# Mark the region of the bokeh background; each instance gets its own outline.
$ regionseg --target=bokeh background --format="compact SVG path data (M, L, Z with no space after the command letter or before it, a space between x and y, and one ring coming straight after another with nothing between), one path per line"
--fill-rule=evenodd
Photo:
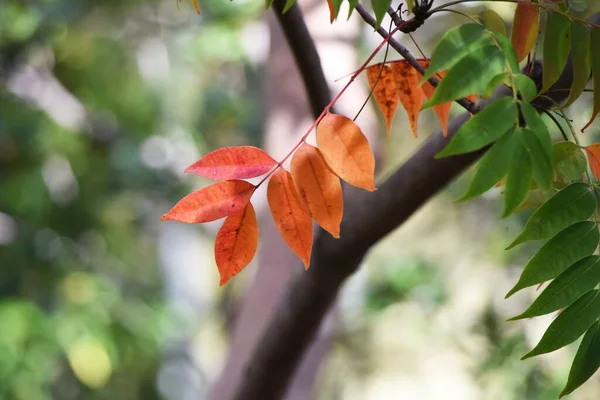
M261 0L201 1L202 15L196 15L190 3L176 4L176 0L1 0L0 5L0 400L92 399L205 399L228 357L229 336L237 305L242 304L257 267L256 261L228 285L220 288L211 246L219 223L195 226L159 222L159 217L184 195L209 182L182 173L187 166L214 148L239 144L262 145L267 108L265 89L271 39ZM322 351L319 372L309 389L315 399L555 399L566 381L575 346L544 356L519 362L519 358L537 341L554 316L509 323L505 320L523 310L535 295L534 288L504 301L504 297L537 245L523 245L509 252L503 250L526 222L527 212L500 221L500 189L465 204L452 204L469 183L470 171L425 206L406 225L377 245L341 295L329 345ZM382 178L410 155L438 126L433 114L424 113L420 123L421 137L414 140L400 110L391 140L378 135ZM415 36L427 52L449 26L464 20L448 14ZM353 44L359 58L369 54L380 39L364 27ZM570 109L576 129L582 127L591 111L586 99ZM573 395L574 399L598 399L600 386L594 379ZM514 7L496 3L493 8L509 21ZM591 144L599 131L595 123L582 140ZM310 27L329 26L325 12ZM340 71L351 72L357 66L343 65ZM349 23L359 24L355 14ZM356 99L356 111L364 99ZM476 14L482 7L467 9Z

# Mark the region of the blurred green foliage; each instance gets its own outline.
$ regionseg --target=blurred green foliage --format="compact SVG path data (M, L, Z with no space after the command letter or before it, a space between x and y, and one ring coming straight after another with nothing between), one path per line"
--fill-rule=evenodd
M239 43L245 24L261 10L260 3L208 1L199 17L186 2L178 9L175 0L135 1L3 0L0 4L0 400L85 399L161 399L155 379L172 324L158 254L159 215L192 188L182 182L183 161L222 144L259 142L261 73L260 63L250 60ZM178 160L178 151L187 151L187 159Z

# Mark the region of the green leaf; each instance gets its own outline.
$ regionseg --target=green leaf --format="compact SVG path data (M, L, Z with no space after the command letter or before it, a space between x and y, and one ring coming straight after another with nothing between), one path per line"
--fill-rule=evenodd
M530 78L523 74L519 73L514 75L514 77L518 92L520 93L525 102L529 102L537 96L538 92L537 87L534 81Z
M587 331L579 347L572 364L567 383L560 395L562 397L571 393L593 376L600 366L600 322L596 321Z
M506 25L503 20L498 13L491 9L486 9L480 13L479 17L483 25L489 30L495 33L501 34L507 37L507 30Z
M552 156L552 140L548 129L542 118L532 105L524 101L520 101L519 104L521 112L525 120L527 127L536 133L544 147L546 152Z
M505 60L508 64L508 69L510 72L517 73L520 71L516 53L514 47L509 39L504 35L498 33L494 33L494 38L498 45L501 50L503 51Z
M533 175L531 160L529 155L522 143L522 139L519 137L519 145L515 147L513 156L511 158L510 165L508 171L504 195L504 205L503 218L509 215L513 212L526 200Z
M286 3L282 12L284 14L295 4L296 0L286 0Z
M497 75L503 72L505 68L505 58L503 53L497 46L491 45L476 49L464 57L448 71L443 80L441 80L432 97L423 105L422 109L445 103L449 101L465 97L478 92L486 88L487 84ZM477 70L477 74L472 72Z
M594 212L596 208L596 199L590 186L581 182L577 182L572 184L558 192L544 203L541 207L534 212L529 219L523 231L507 248L507 250L512 248L519 244L531 240L538 240L547 239L553 236L568 226L580 221L587 220Z
M563 107L567 107L577 100L586 87L589 80L591 72L590 57L590 33L584 25L576 21L571 21L571 52L573 71L574 75L569 97Z
M406 0L407 11L410 12L412 12L414 7L414 0Z
M477 49L493 44L491 32L487 30L480 24L465 24L450 30L442 37L433 54L428 68L425 74L421 80L420 85L440 71L450 69L464 57Z
M358 0L348 0L349 6L348 16L347 19L348 19L351 17L352 13L355 9L357 4L358 4Z
M490 80L486 87L480 95L480 97L484 99L489 98L498 87L499 85L504 84L510 84L510 80L511 72L504 72L499 74Z
M569 53L570 48L569 31L570 24L568 19L563 15L556 12L549 12L544 36L543 57L543 83L542 92L546 91L557 81L565 67Z
M593 26L591 36L591 63L592 73L594 77L594 84L593 88L594 92L593 97L594 101L594 105L591 119L582 130L583 131L591 125L600 112L600 42L600 28Z
M377 23L377 27L379 27L391 4L392 0L371 0L373 10L375 14Z
M582 221L574 224L562 230L547 242L529 262L525 267L516 285L510 290L506 296L508 298L521 289L555 278L564 271L571 265L582 258L592 254L598 246L599 236L598 230L596 224L590 221Z
M532 163L533 177L540 187L547 190L551 188L552 183L553 171L551 156L552 153L546 151L541 141L534 131L526 128L520 130L522 142L530 157Z
M482 148L500 138L515 126L518 113L516 104L512 98L508 97L504 97L496 100L487 106L468 121L460 128L447 146L441 152L436 155L436 158L471 152Z
M597 320L600 313L600 296L598 290L592 290L582 296L562 312L551 324L536 347L524 356L522 358L523 360L534 356L551 352L561 348L575 341Z
M479 195L490 189L504 177L507 173L512 155L517 145L519 145L519 141L514 132L514 127L512 131L501 137L482 158L478 165L472 181L467 191L458 201L463 201Z
M330 3L333 5L334 11L334 20L337 19L343 0L327 0L332 2ZM349 17L353 8L352 5L349 12Z
M572 303L584 294L593 289L600 281L600 257L593 255L582 259L571 266L554 280L549 285L527 310L518 316L509 320L515 320L543 315L556 311Z
M582 150L574 143L565 141L556 143L553 145L554 167L557 172L557 178L562 181L571 181L580 179L585 172L587 167L587 160Z

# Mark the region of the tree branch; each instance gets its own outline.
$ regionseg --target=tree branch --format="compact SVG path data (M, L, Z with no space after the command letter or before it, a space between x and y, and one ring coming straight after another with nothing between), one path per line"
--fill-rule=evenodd
M281 398L303 353L313 338L344 281L355 272L362 259L371 246L403 223L420 207L483 154L486 149L473 153L435 160L434 155L443 149L459 128L470 117L467 113L451 122L446 139L439 132L434 135L375 192L369 193L357 190L345 192L345 210L341 230L341 238L337 240L322 230L316 232L310 269L306 272L298 265L293 279L286 293L281 300L249 364L246 375L237 391L235 398L239 400L264 400ZM300 32L307 32L301 17L293 8L279 18L280 23L291 28L284 30L289 42L299 46L307 46L311 36L294 37ZM553 101L562 102L568 95L572 79L572 67L570 62L566 70L550 92ZM322 71L315 68L315 60L297 59L308 87L315 87L311 82L322 82ZM278 11L285 0L275 0ZM301 66L306 62L310 62L311 67ZM325 85L314 89L324 91ZM599 22L600 14L593 19ZM545 101L540 97L539 106Z

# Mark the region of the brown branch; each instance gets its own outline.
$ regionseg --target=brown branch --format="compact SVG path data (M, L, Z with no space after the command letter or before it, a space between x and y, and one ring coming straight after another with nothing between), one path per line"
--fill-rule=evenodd
M361 260L373 244L401 225L420 207L483 154L485 149L469 154L439 159L433 156L443 149L459 128L470 117L466 114L452 121L449 128L448 138L443 138L439 132L434 135L403 165L373 193L356 190L345 192L346 204L340 239L335 239L320 229L315 236L310 269L304 273L299 265L296 274L272 317L248 367L247 372L236 394L238 400L264 400L281 398L303 353L313 338L344 281L356 271ZM572 68L571 63L551 91L553 101L562 102L567 98L572 80ZM300 14L289 12L279 17L280 23L295 28L286 30L286 35L294 35L299 31L304 33L304 21L296 19ZM305 79L320 81L322 74L320 69L306 68ZM309 46L310 37L305 35L301 38L287 40L301 46ZM315 60L297 59L300 64L309 61L311 66L318 65ZM282 4L285 0L275 0L275 4ZM593 20L600 21L600 14ZM537 104L543 106L543 99Z

